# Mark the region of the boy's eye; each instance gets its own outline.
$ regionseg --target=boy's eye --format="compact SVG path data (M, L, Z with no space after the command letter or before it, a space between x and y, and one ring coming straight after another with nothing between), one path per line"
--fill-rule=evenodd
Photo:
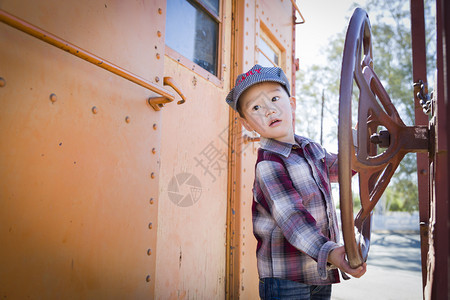
M256 105L254 106L253 106L252 110L255 111L259 110L261 107L260 105Z
M279 98L280 97L276 96L272 98L272 102L275 102L279 100Z

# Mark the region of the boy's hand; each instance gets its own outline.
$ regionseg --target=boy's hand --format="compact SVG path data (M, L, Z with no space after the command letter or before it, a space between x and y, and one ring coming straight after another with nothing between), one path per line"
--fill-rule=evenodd
M345 258L345 250L344 245L340 247L336 248L329 253L328 258L328 262L329 262L337 267L341 270L348 274L349 274L354 277L357 278L361 277L366 271L366 263L363 263L363 265L355 269L351 268L348 262Z

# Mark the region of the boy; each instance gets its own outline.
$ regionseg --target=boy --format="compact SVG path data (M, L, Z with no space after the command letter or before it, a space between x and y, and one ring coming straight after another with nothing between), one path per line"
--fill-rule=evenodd
M279 68L256 65L246 73L239 75L235 85L226 98L227 103L239 113L241 122L246 129L260 134L261 140L255 170L255 178L253 190L254 199L252 209L254 234L258 242L257 249L257 262L260 281L259 290L261 299L331 299L331 284L340 282L337 268L357 278L363 275L367 269L365 264L353 270L345 258L345 249L337 243L339 234L335 209L331 195L330 180L337 181L337 155L328 153L319 145L308 139L294 134L294 126L295 98L290 96L290 85L283 71Z

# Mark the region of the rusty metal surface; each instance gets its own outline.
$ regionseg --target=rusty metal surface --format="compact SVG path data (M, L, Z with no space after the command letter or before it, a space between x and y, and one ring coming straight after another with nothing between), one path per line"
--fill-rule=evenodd
M434 113L430 123L432 130L436 137L434 156L430 164L430 198L431 196L429 227L429 249L427 259L427 281L424 290L424 299L448 299L450 296L450 257L449 244L450 240L449 229L450 208L449 203L449 173L450 167L448 157L448 144L449 134L448 125L450 114L449 98L450 94L450 78L448 74L450 67L449 56L450 52L446 43L450 38L450 21L448 17L450 10L450 4L448 1L436 0L437 36L437 82L435 92L435 102L433 106Z
M426 285L427 269L428 235L428 227L430 200L429 187L429 182L428 178L430 173L428 153L417 153L417 172L418 184L419 206L419 219L420 225L421 247L422 279L423 287ZM421 80L427 84L426 46L425 41L425 34L424 5L423 0L410 0L411 20L412 57L413 63L413 82L418 82ZM420 100L417 96L416 90L414 90L415 120L415 125L424 125L428 126L428 116L424 114L419 102Z
M157 94L85 62L0 22L0 77L4 78L6 84L0 88L1 109L0 171L0 295L9 299L41 298L50 299L90 298L95 299L149 299L154 293L156 257L156 233L158 229L159 154L161 133L159 129L160 117L147 103L147 98ZM16 1L2 1L2 9L83 47L101 56L107 56L121 66L149 78L163 77L163 63L155 58L154 48L163 49L163 41L156 39L141 39L142 35L150 35L164 27L164 19L157 13L162 1L144 4L135 2L122 5L122 1L84 1L79 2L43 1Z

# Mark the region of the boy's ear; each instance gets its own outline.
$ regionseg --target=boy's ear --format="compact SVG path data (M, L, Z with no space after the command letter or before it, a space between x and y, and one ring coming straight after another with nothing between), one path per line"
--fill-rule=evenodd
M253 131L254 130L252 126L248 123L246 119L239 116L238 117L238 118L243 126L244 126L246 130L251 131Z
M290 103L293 111L295 112L296 108L296 98L292 96L290 98Z

